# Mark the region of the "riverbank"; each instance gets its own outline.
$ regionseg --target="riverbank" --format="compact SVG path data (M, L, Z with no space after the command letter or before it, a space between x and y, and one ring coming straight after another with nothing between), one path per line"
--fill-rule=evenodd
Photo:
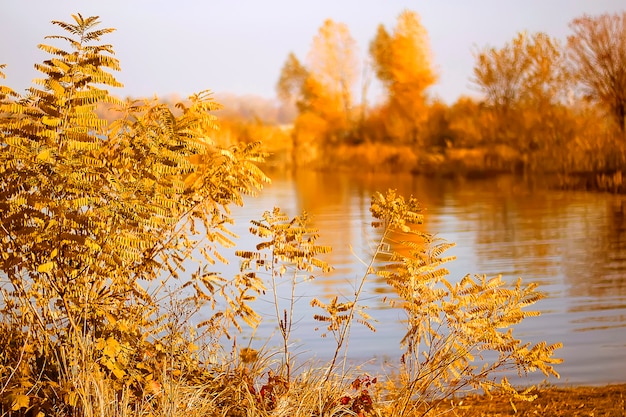
M598 386L542 387L533 392L537 396L535 400L530 402L516 401L512 404L508 397L502 396L469 395L445 401L434 407L424 404L430 411L418 407L411 415L418 416L426 415L433 416L442 415L458 417L498 417L509 416L524 417L528 416L539 417L626 417L626 383ZM245 389L235 384L229 388L222 387L224 396L221 406L217 406L212 398L215 393L210 393L203 389L192 389L193 392L177 393L182 397L193 394L193 401L200 409L214 411L206 415L218 415L227 408L234 412L228 415L243 415L242 404L254 407L263 416L278 415L269 410L255 407L261 405L250 394L242 391L240 401L236 403L231 403L233 393L239 389ZM391 416L385 405L374 402L371 409L360 416ZM154 401L148 398L148 402L142 405L156 411L150 407L158 407L157 404L149 404ZM134 414L128 410L115 409L123 415L130 416ZM0 395L0 403L11 403L10 398ZM200 415L194 412L190 411L190 416ZM340 414L332 415L348 415L336 409ZM17 410L15 415L25 415ZM15 414L9 411L8 416ZM320 388L314 385L314 390ZM51 415L57 415L53 411Z
M319 156L315 158L307 156L306 163L299 165L292 160L291 150L268 150L272 156L264 168L270 171L277 170L307 169L322 172L368 172L374 174L409 174L433 177L476 179L491 178L500 175L515 175L527 178L531 181L539 181L545 186L553 189L606 192L617 194L626 194L626 178L619 167L599 169L589 166L584 169L576 169L553 160L531 155L524 155L508 145L485 146L472 148L436 147L418 152L411 146L374 143L367 143L358 145L338 145L328 149L319 149L311 153ZM299 160L297 155L294 160Z
M439 411L450 410L450 405L454 406L451 416L460 417L532 416L559 417L580 417L585 416L622 417L626 416L626 383L600 386L560 387L547 387L541 388L534 392L538 396L533 402L515 402L513 407L507 398L495 396L472 395L454 400L453 404L447 403L440 406L436 409L434 415Z

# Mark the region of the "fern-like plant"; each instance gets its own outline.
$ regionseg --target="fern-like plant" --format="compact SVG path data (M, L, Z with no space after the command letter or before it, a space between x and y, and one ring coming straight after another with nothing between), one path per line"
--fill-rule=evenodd
M500 276L488 279L484 276L465 276L458 283L448 278L449 272L443 265L455 258L443 256L452 245L414 227L423 220L418 211L416 199L411 198L407 200L391 191L386 194L376 193L372 199L371 212L376 221L374 225L393 232L386 241L391 250L389 260L378 265L377 272L395 291L397 298L387 298L391 305L402 309L406 314L406 332L401 341L402 350L399 384L393 395L392 415L413 415L419 407L433 406L439 401L460 393L467 389L483 388L486 392L497 389L510 395L513 399L532 400L528 390L521 393L514 389L505 376L497 379L497 374L513 370L522 375L539 370L547 376L559 376L552 366L562 361L553 357L554 351L561 347L560 343L548 345L544 341L533 346L514 337L512 328L527 317L538 316L540 312L523 310L544 297L533 283L524 286L520 280L511 288Z
M283 361L286 372L285 377L288 383L291 378L291 368L292 364L290 346L290 338L292 330L296 297L296 288L299 283L314 278L313 271L329 272L333 269L328 263L318 258L320 254L328 253L332 249L328 246L317 245L318 231L308 226L308 219L306 213L291 219L277 207L273 210L265 212L261 220L252 220L250 230L252 234L264 240L256 245L256 251L237 251L236 254L242 259L241 266L242 273L255 281L263 278L256 271L260 270L269 275L269 282L272 293L278 327L283 343ZM290 294L287 307L283 307L278 294L278 288L286 279L290 287Z
M158 357L165 318L159 296L184 269L195 268L180 285L193 303L217 306L216 300L226 300L206 323L217 337L241 319L251 321L254 313L246 306L256 292L245 282L230 281L209 270L209 265L222 260L216 245L233 246L228 205L242 203L242 195L258 191L268 179L254 164L263 159L257 144L221 149L209 138L216 119L210 112L217 108L209 92L200 93L177 105L177 113L156 101L119 101L106 89L121 86L112 73L120 68L111 45L97 43L113 29L98 29L99 19L76 14L71 23L53 21L64 33L47 37L66 46L38 45L51 57L35 67L43 74L23 97L6 86L0 86L0 312L5 332L15 335L3 348L22 359L4 357L2 363L3 411L37 407L81 407L75 379L80 372L93 372L116 383L118 387L134 386L138 389L159 375L146 363L140 366L139 359L146 356ZM121 110L117 122L110 123L98 117L96 110L98 104L113 104ZM62 387L63 396L49 392L53 385ZM156 291L149 290L151 282L157 282ZM182 362L190 352L180 352Z

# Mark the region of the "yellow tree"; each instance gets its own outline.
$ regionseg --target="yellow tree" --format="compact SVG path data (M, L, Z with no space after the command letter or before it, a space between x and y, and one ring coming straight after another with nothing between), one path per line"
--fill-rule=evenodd
M358 72L358 62L356 52L356 45L346 25L327 19L320 28L314 39L307 57L307 65L303 66L294 54L290 54L283 66L277 86L277 93L281 99L297 104L299 114L294 123L294 162L298 165L308 165L320 163L324 158L323 150L324 146L348 140L355 131L353 119L353 92Z
M418 14L412 11L405 10L399 16L395 27L391 35L380 25L376 36L370 45L370 52L377 75L387 91L388 97L388 133L398 141L408 141L412 143L417 143L420 126L425 121L426 109L427 89L436 82L437 76L432 66L432 57L427 33L420 20Z
M577 80L582 84L586 97L598 103L608 110L622 134L626 134L626 11L619 14L605 14L597 17L583 16L574 20L570 25L574 33L568 39L569 52Z
M338 125L330 127L339 135L346 135L351 126L353 99L353 93L358 72L358 58L356 54L356 43L352 37L347 26L342 23L337 23L328 18L320 28L313 40L312 46L307 58L310 78L304 87L309 99L309 110L319 114L330 116Z
M279 79L276 85L276 91L279 99L289 106L296 106L303 102L304 84L309 74L308 70L300 62L294 53L290 53L282 67Z
M566 56L563 45L556 39L549 36L543 32L539 32L530 37L526 50L528 65L527 71L522 88L522 99L528 101L535 107L542 107L546 105L563 103L567 98L571 85L571 78L565 63Z
M519 102L526 72L530 65L530 61L526 53L527 39L526 33L519 33L513 40L499 49L492 47L484 49L475 54L474 81L482 91L486 100L498 113L507 114L514 105Z
M378 26L376 37L370 42L370 54L377 78L382 82L385 88L389 89L392 78L391 70L392 64L391 45L391 36L382 24Z

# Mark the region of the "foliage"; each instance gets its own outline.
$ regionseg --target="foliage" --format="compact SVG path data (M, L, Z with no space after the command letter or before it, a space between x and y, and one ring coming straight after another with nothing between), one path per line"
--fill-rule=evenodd
M370 53L375 73L384 86L387 97L386 103L371 114L366 109L366 97L369 80L365 72L362 77L361 106L354 106L353 94L359 66L355 51L355 44L346 25L327 20L320 28L312 43L307 66L303 66L293 53L289 55L283 66L277 86L277 91L282 100L297 103L299 113L294 124L294 163L298 166L327 166L324 162L333 157L334 147L357 144L373 139L388 143L419 145L426 112L426 91L436 80L429 49L427 35L415 12L405 11L399 15L397 24L391 36L382 25L370 47ZM372 123L378 114L382 115Z
M255 251L236 251L242 260L240 273L228 278L211 269L216 262L225 262L218 247L235 246L228 206L243 203L243 195L256 193L268 179L255 165L265 159L256 142L222 148L209 136L217 126L212 112L218 107L206 91L177 104L176 111L156 100L121 102L104 88L121 86L110 72L120 69L110 45L93 45L113 29L97 29L98 18L74 15L72 23L52 22L67 34L49 37L70 45L68 50L44 44L39 47L52 56L37 67L43 75L24 97L5 86L0 87L0 294L0 413L4 415L230 415L297 415L326 416L407 415L420 405L452 396L468 386L502 390L513 398L529 399L525 392L519 393L503 378L495 381L493 374L509 369L555 376L553 352L560 344L532 346L513 338L512 327L535 313L522 310L542 298L533 285L507 287L500 278L466 277L457 282L446 279L444 252L451 246L416 228L425 220L418 202L389 192L373 196L371 212L380 231L378 243L351 299L312 300L321 311L314 316L335 337L335 355L326 367L293 374L290 338L299 286L317 271L327 272L332 268L321 258L331 247L317 244L318 232L309 226L306 214L289 219L278 207L252 223L250 232L261 239ZM345 370L350 330L354 321L374 330L361 298L366 283L374 273L384 278L397 295L388 301L406 313L407 321L399 379L381 388L376 377L349 375ZM265 278L269 278L278 326L283 342L281 360L272 360L272 353L238 347L234 337L231 354L224 354L220 343L243 325L255 328L261 320L252 302L267 289ZM99 117L95 109L103 103L117 106L121 115L110 122ZM285 305L277 292L282 280L289 282L291 294ZM201 323L195 317L201 307L209 317ZM336 362L343 351L344 367L337 373ZM318 79L306 88L323 89Z
M277 208L271 212L265 212L261 220L251 222L250 233L262 239L267 239L256 245L256 251L237 251L236 255L242 258L241 271L249 280L257 282L262 286L262 279L256 271L261 270L269 275L276 317L280 334L283 340L283 364L286 371L285 377L287 385L291 378L291 369L292 363L289 346L291 332L294 320L295 299L296 287L300 282L313 279L312 273L317 270L324 272L330 272L332 268L324 261L318 258L318 255L330 252L331 247L314 244L318 237L317 230L308 227L306 213L291 219ZM278 293L279 280L290 279L290 295L287 308L282 308Z
M356 106L348 119L342 116L339 90L323 80L323 76L310 65L305 66L291 53L283 67L277 89L283 100L300 103L292 132L294 144L293 165L317 169L352 169L355 165L371 171L408 171L433 175L489 175L495 173L515 173L547 175L558 185L583 184L586 188L621 190L618 178L624 170L626 158L623 143L624 40L622 15L581 16L570 23L571 33L566 44L544 33L520 33L499 47L487 46L475 50L474 74L471 81L483 96L474 100L463 96L450 105L429 97L428 90L437 80L426 32L415 12L407 10L399 15L395 26L391 31L380 25L369 45L369 54L362 77L361 107ZM336 63L337 50L323 45L326 23L316 37L316 53L320 66L328 64L339 73L344 67ZM376 154L381 145L411 148L408 157L399 161L383 158L363 165L362 155ZM384 101L367 108L367 93L370 69L383 86Z
M400 343L403 349L399 373L383 393L391 402L386 410L391 415L409 415L436 405L456 394L480 387L487 392L505 393L513 400L533 400L530 390L518 392L509 382L505 373L515 371L521 376L539 370L547 376L558 376L552 365L562 362L552 356L561 344L525 343L513 336L513 327L528 317L538 316L539 312L525 309L544 297L533 284L524 286L520 279L511 287L500 277L466 276L457 281L446 277L450 274L443 265L453 259L443 255L453 244L441 241L415 227L425 220L420 206L414 198L405 199L391 191L384 195L377 192L372 199L371 211L374 219L373 226L381 229L377 249L365 267L365 273L356 286L354 299L344 299L334 296L327 303L314 298L310 305L324 310L313 317L327 326L326 331L334 336L336 350L326 370L323 382L329 382L338 370L334 367L341 351L347 358L350 325L356 321L374 330L361 299L365 283L373 273L383 277L396 295L387 299L391 306L405 311L407 331ZM306 216L290 219L277 209L265 214L263 220L252 222L251 234L268 239L257 245L257 251L238 253L243 258L242 271L252 267L269 272L278 327L283 339L283 366L287 364L287 374L271 374L264 385L265 401L272 410L280 408L281 401L289 401L300 379L289 374L289 337L294 319L294 300L298 299L298 273L315 269L328 270L329 266L315 257L327 252L329 248L316 246L316 231L306 228ZM376 404L368 389L377 380L359 376L355 381L360 384L355 393L340 397L337 402L359 415L374 413ZM288 307L280 310L276 279L286 275L292 280ZM505 372L498 381L495 375ZM346 375L344 367L338 375Z
M300 103L304 100L302 88L303 85L309 75L309 71L301 64L295 54L290 53L281 70L279 80L276 86L277 94L280 99L295 104Z
M307 58L310 70L309 74L323 92L328 98L323 110L335 112L341 115L341 124L339 128L345 130L350 123L353 100L352 96L358 70L358 63L355 53L355 42L350 33L348 27L344 24L327 19L320 28L314 39ZM322 111L322 106L312 106L311 111ZM310 96L315 97L315 93Z
M137 361L145 350L158 355L168 316L162 314L160 295L187 268L197 268L178 286L190 289L185 295L194 308L207 303L216 313L205 325L218 337L241 319L249 322L255 320L245 307L253 289L236 280L228 281L207 269L208 265L223 260L215 245L232 246L227 205L242 204L242 195L255 192L268 178L253 164L263 159L255 144L223 150L214 145L208 134L217 125L211 112L217 108L209 93L194 94L187 103L179 103L179 117L158 102L119 102L103 88L121 85L108 70L119 70L111 45L93 45L113 29L97 29L97 17L84 18L78 13L72 23L52 22L68 34L48 37L69 44L69 51L52 45L39 45L51 58L35 66L43 75L24 97L2 86L0 168L0 234L2 309L5 331L16 336L2 348L23 359L3 383L9 398L19 398L8 406L15 410L26 404L39 407L38 398L53 399L43 392L58 385L67 390L67 397L56 399L66 406L77 407L77 387L65 387L79 369L88 369L118 381L118 387L141 387L149 378L156 378L156 369ZM97 103L115 103L124 116L110 124L95 115ZM188 363L190 350L182 346L176 357ZM1 365L12 369L10 354ZM160 283L149 293L150 284L159 278Z
M352 395L344 395L340 400L340 404L346 406L353 413L358 416L375 415L374 402L370 393L370 388L377 383L377 378L372 378L368 375L358 377L352 381L351 386L352 390L356 392Z
M500 49L486 48L476 54L475 76L474 81L484 94L488 107L482 111L490 116L490 121L482 126L482 142L491 147L505 145L518 151L525 172L536 173L609 172L621 169L624 161L617 158L624 153L616 146L611 129L594 109L581 103L574 103L575 81L582 76L580 69L567 64L567 51L559 42L542 33L531 35L522 32Z
M411 415L422 399L433 401L449 397L467 387L481 386L487 393L496 387L518 399L532 399L512 389L505 376L498 382L492 375L507 369L516 369L520 375L539 370L547 376L558 376L552 365L562 361L551 357L554 351L561 347L560 343L548 345L544 342L534 345L523 343L513 336L512 328L527 317L538 316L539 312L522 310L544 297L533 283L523 287L520 280L511 288L499 277L490 278L465 276L458 283L445 277L450 274L442 265L454 258L442 256L453 244L440 241L433 236L415 229L414 225L424 221L417 201L412 198L406 200L390 190L386 195L374 194L371 209L374 218L379 220L373 226L382 227L386 233L396 232L383 241L389 248L399 241L401 247L409 249L408 256L396 248L389 253L389 261L378 267L377 272L394 289L398 299L389 299L390 305L402 308L406 314L407 331L401 342L404 352L401 358L400 385L394 395L393 415Z
M290 53L282 68L277 87L277 93L284 102L297 104L298 112L293 129L294 147L294 163L299 166L303 166L322 161L325 157L325 150L328 146L348 142L353 139L356 129L356 120L353 107L353 95L358 69L355 42L346 25L327 18L313 39L312 45L307 57L307 66L302 65L294 54Z
M568 39L568 46L576 78L583 85L583 92L587 98L599 103L608 110L613 120L622 134L626 134L626 12L611 15L605 14L595 17L585 15L573 20L570 25L573 33Z
M564 53L558 41L549 37L543 33L538 33L531 36L523 32L501 48L487 48L476 53L476 64L474 68L474 81L484 94L494 117L493 125L488 141L492 143L510 145L521 152L529 155L544 149L563 129L566 122L560 111L563 107L563 101L570 84L570 76L565 72Z
M409 10L405 10L397 17L397 22L392 34L388 33L384 27L380 26L376 36L370 45L370 53L376 73L386 90L388 119L386 130L395 143L409 143L418 145L418 133L424 121L424 115L426 107L426 90L435 82L437 77L432 67L432 60L427 33L421 22L418 14Z
M511 42L507 43L500 49L493 48L487 48L476 53L476 65L474 69L474 82L481 88L490 104L504 112L523 103L534 105L545 103L556 103L563 99L567 86L568 76L565 72L563 51L558 41L541 32L535 34L531 36L524 32L520 32Z

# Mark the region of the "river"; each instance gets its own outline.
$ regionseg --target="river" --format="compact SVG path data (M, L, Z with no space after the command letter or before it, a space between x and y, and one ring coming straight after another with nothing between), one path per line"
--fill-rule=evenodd
M258 240L247 232L250 219L260 219L263 212L278 206L291 216L307 211L311 226L319 229L319 243L333 246L332 253L322 257L335 268L332 273L316 274L316 279L297 285L292 350L300 364L312 358L327 360L333 352L334 342L331 336L321 337L324 325L312 319L314 312L308 303L314 297L326 302L331 296L350 297L365 268L360 260L366 260L373 254L377 232L371 228L370 197L376 191L383 192L390 188L405 196L414 195L425 208L425 230L457 245L446 253L457 257L447 265L452 280L471 274L501 275L510 283L522 277L523 282L535 282L547 296L532 307L541 311L541 316L527 319L513 331L518 338L530 342L564 343L555 355L565 361L554 368L561 374L561 380L549 379L552 384L584 384L592 385L626 381L626 197L600 193L548 190L511 177L474 180L395 175L298 172L294 174L272 174L272 183L257 196L246 198L244 207L232 210L236 223L233 229L240 236L237 249L253 249ZM352 329L347 355L355 363L368 361L372 364L397 361L400 354L399 342L403 334L400 311L388 307L381 299L391 291L382 281L372 278L367 281L362 299L375 321L376 333L356 323ZM253 337L252 346L279 346L276 315L269 293L255 305L265 319ZM279 288L282 309L288 307L289 287L285 281ZM540 374L527 380L533 383L543 379ZM247 332L238 338L240 345L245 343ZM231 268L236 267L237 259L232 259Z

